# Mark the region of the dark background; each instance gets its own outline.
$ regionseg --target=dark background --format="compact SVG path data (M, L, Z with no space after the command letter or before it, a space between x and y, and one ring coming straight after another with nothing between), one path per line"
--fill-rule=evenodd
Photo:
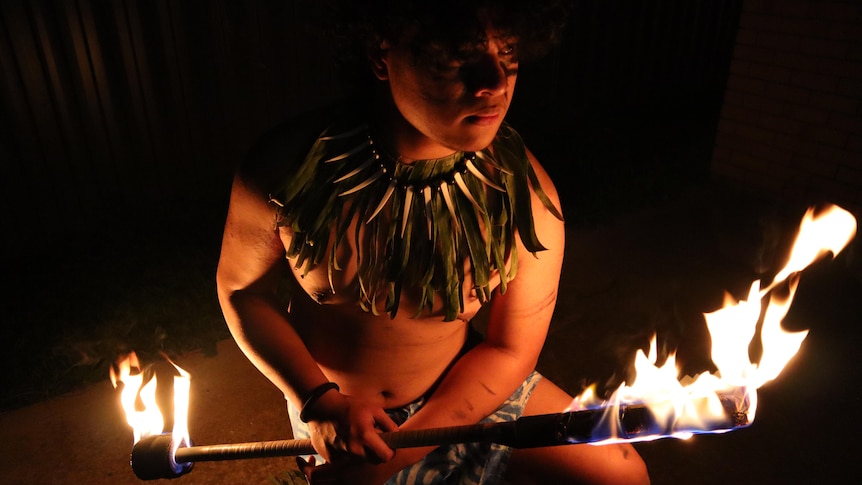
M332 60L321 56L323 41L308 25L311 2L277 0L227 1L93 1L7 0L0 7L0 61L3 65L0 131L4 172L0 212L3 218L5 254L17 259L19 253L90 245L102 232L156 218L220 219L224 211L232 168L259 136L282 119L330 101L340 91ZM524 67L509 118L562 186L569 222L597 220L706 177L741 5L741 0L657 1L580 0L563 46L539 63Z

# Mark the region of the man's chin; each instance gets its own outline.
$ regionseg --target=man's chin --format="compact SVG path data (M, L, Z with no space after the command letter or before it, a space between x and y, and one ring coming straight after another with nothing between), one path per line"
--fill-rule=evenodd
M457 144L457 149L461 151L470 151L475 152L480 151L488 147L493 141L501 125L499 124L478 127L474 126L465 128L465 133L469 133L471 136L462 138L461 142Z

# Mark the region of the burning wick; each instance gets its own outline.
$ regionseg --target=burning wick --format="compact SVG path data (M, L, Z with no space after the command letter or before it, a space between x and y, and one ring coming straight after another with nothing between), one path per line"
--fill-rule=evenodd
M631 385L622 384L607 401L598 400L592 387L574 399L569 410L592 409L605 409L605 416L595 434L608 437L597 444L622 440L641 441L667 437L686 439L697 433L720 433L737 427L740 422L753 423L757 406L757 389L777 377L786 365L798 351L809 331L787 332L781 328L781 322L788 312L799 281L799 273L827 252L835 256L855 237L856 220L850 213L839 207L831 205L818 214L811 207L804 216L787 264L776 275L770 285L761 290L759 280L752 283L747 300L735 301L727 294L723 308L705 315L712 342L711 358L718 370L718 374L704 373L679 380L673 353L661 367L656 366L655 336L650 346L648 358L640 349L635 358L636 377ZM653 432L640 435L634 439L620 434L619 408L631 405L644 405L652 415ZM762 346L762 355L757 364L750 361L749 348L759 323L763 324L759 336ZM787 296L779 297L772 290L786 284Z
M151 452L138 454L142 458L131 462L133 470L141 479L178 477L190 471L193 463L178 463L175 459L178 448L192 445L188 431L188 412L190 388L190 374L165 357L177 372L173 379L173 405L174 411L172 433L164 434L165 420L160 410L156 399L158 380L156 374L151 367L142 369L134 351L125 358L120 360L110 371L111 381L115 388L123 384L120 399L129 424L133 428L135 446L151 447ZM150 476L149 470L156 468L160 469L158 477ZM156 442L159 446L153 447Z
M830 206L816 215L812 208L804 216L788 263L764 290L757 280L751 286L747 300L736 301L728 296L722 309L705 315L712 342L712 360L719 372L678 379L674 354L660 367L656 366L655 338L650 346L649 357L639 350L635 357L636 379L629 385L622 384L607 401L598 399L591 387L575 398L569 410L564 413L525 417L509 422L383 433L382 438L392 449L472 442L492 442L516 448L540 447L579 443L601 444L617 441L643 441L666 437L686 438L698 433L721 433L752 424L755 414L758 388L776 378L796 353L807 335L807 331L792 333L781 329L781 321L787 314L799 280L799 273L827 252L835 256L855 237L856 221L850 213L836 206ZM174 421L172 434L164 433L164 420L156 404L156 378L141 368L133 352L110 373L115 387L122 381L121 402L134 432L135 443L131 458L132 469L140 479L174 478L191 471L192 462L302 455L315 453L310 440L286 440L191 447L187 424L189 374L171 362L179 374L174 379ZM748 349L759 323L763 353L757 364L750 361ZM787 296L779 298L772 291L783 284L787 287Z

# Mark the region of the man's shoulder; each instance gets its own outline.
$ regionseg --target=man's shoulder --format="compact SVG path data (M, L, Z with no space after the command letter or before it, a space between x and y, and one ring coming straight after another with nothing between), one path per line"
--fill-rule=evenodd
M356 103L350 100L340 100L287 118L264 134L252 148L239 166L238 174L249 181L264 185L281 182L300 165L317 138L334 121L347 116L354 116L357 109Z

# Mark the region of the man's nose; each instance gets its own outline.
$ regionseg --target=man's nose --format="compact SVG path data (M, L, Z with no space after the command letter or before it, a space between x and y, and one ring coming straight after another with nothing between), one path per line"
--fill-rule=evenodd
M469 71L469 86L471 90L477 97L482 96L495 96L505 93L508 83L508 73L500 58L492 54L487 54L477 59Z

